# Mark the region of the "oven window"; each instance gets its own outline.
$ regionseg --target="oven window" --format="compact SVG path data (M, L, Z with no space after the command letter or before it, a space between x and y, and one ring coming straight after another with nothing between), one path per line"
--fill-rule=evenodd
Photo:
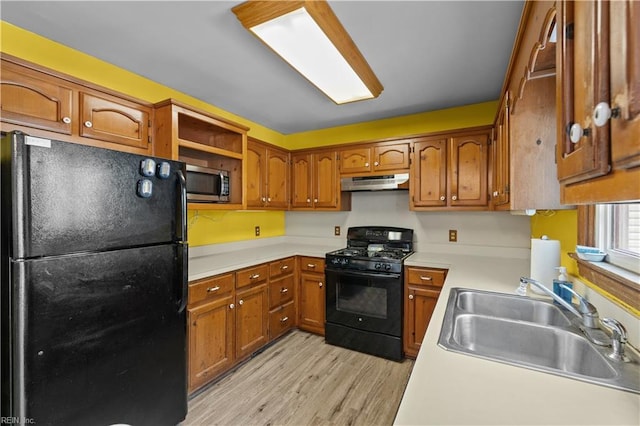
M374 287L367 278L358 278L351 276L348 282L342 281L338 281L336 288L337 292L336 303L337 310L350 313L385 319L387 318L387 290L383 287Z

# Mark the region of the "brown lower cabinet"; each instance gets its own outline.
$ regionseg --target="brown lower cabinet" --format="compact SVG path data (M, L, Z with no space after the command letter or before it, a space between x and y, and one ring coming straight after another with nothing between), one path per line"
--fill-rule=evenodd
M325 292L324 259L320 258L300 256L299 261L300 279L299 292L299 308L298 327L303 330L325 336Z
M443 269L410 267L405 267L404 317L403 348L406 357L415 358L419 350L427 328L432 315L446 277L447 270Z

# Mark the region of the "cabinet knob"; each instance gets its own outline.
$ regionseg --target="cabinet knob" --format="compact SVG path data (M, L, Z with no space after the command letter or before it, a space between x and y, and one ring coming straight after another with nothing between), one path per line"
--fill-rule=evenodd
M314 203L318 203L318 199L316 197L314 200Z
M455 195L453 195L452 198L453 201L456 201L457 200L457 196Z
M321 282L319 282L318 285L320 288L323 287L323 283Z
M218 286L214 286L216 287L211 287L207 288L207 292L209 293L214 292L219 290L221 288Z
M71 122L71 118L66 116L62 118L62 122L66 124L70 124Z
M440 200L443 201L445 201L446 197L444 196L440 196Z
M414 298L414 295L411 294L407 297L411 300L415 299Z
M607 102L599 102L594 109L593 116L594 123L596 127L601 127L605 125L610 118L616 118L620 117L620 108L618 107L610 108Z
M494 191L492 195L494 196L492 197L497 197L498 195L498 191Z
M288 265L283 265L279 268L282 270L283 270L283 271L288 269Z
M306 202L309 203L311 202L311 199L309 198L307 198Z
M262 197L261 200L263 203L266 202L266 197Z
M230 309L234 309L235 307L235 306L232 302L229 306Z
M374 161L374 166L379 166L379 162L377 160L375 163Z
M93 126L92 122L90 121L85 121L84 124L85 127L90 128Z
M269 197L267 197L267 202L271 202L271 198Z
M571 142L575 144L577 144L583 136L588 136L590 132L590 128L583 129L581 125L578 123L572 123L568 129L569 133L569 137Z
M252 274L254 275L250 275L249 278L251 280L252 280L256 279L260 277L260 274Z
M367 161L365 164L365 167L369 167L369 163Z
M288 292L288 288L282 288L280 292L283 294L287 293Z
M284 322L288 321L289 317L288 319L288 316L286 316L282 318L281 317L280 322Z
M239 305L243 305L244 303L244 302L241 298L238 302Z

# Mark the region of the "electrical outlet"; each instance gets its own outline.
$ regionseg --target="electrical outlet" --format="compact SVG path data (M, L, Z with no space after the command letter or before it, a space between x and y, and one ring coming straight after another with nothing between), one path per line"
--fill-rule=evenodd
M334 229L334 235L336 236L340 236L341 234L341 230L340 226L335 226Z
M255 236L260 236L260 226L255 226Z
M457 242L457 230L449 230L449 242Z

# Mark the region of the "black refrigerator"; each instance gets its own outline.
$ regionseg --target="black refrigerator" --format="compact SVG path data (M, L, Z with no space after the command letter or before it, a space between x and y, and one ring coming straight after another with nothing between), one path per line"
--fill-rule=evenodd
M27 424L48 425L175 425L184 419L187 411L186 350L187 254L185 167L183 163L70 143L33 137L16 132L3 135L1 142L1 330L2 418Z

